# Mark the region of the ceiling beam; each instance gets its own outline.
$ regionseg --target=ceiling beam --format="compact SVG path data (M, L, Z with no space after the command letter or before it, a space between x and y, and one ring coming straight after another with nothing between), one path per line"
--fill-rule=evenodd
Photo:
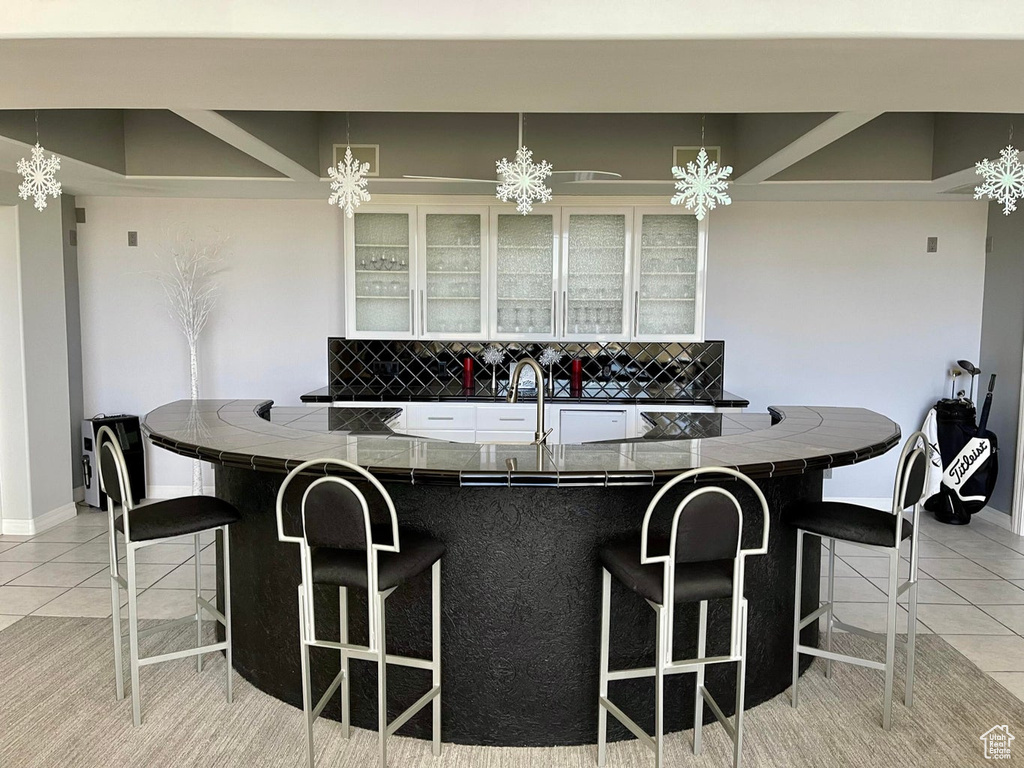
M177 109L173 112L228 144L249 155L291 179L298 182L308 182L319 181L319 177L294 160L255 136L246 131L230 120L215 111L196 109Z
M935 179L930 183L935 193L946 193L956 189L970 185L976 185L980 182L975 165Z
M839 112L822 122L735 179L735 184L758 184L772 177L879 116L883 112Z

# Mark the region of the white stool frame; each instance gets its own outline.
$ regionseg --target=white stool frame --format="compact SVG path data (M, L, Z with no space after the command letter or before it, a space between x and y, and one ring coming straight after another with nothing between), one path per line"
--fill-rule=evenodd
M748 604L743 594L745 558L749 555L766 554L770 527L768 504L760 488L745 475L733 469L721 467L704 467L682 473L665 484L650 502L646 511L641 532L641 564L663 564L663 604L646 600L656 615L655 666L642 668L609 670L610 596L612 576L606 568L602 568L602 594L597 764L604 768L607 755L607 716L609 712L655 753L655 768L663 768L664 696L664 676L692 672L696 674L693 752L700 755L702 747L703 706L705 701L734 743L733 762L735 768L741 765ZM675 597L675 566L678 521L684 508L693 500L707 493L716 493L729 499L735 507L738 519L737 549L734 560L730 642L729 654L711 657L706 656L707 600L699 602L698 657L684 660L673 660L672 655ZM650 557L648 549L648 531L653 512L666 493L676 485L705 475L726 476L745 482L754 492L761 506L763 517L763 532L761 546L755 549L742 549L743 519L742 508L733 494L717 486L701 487L691 492L679 503L673 515L669 554ZM654 676L655 680L655 732L652 737L608 698L608 683L612 681ZM730 722L704 684L706 665L737 663L736 713Z
M919 431L910 435L904 445L898 463L893 495L892 514L897 516L894 546L871 545L840 539L845 543L852 544L888 558L886 633L876 633L835 619L834 606L835 552L837 539L798 529L796 564L791 703L794 708L798 706L799 658L802 654L825 658L825 678L832 678L832 661L854 664L884 671L884 680L882 728L891 730L898 597L908 592L908 635L904 643L906 650L905 706L911 707L913 702L918 594L918 544L922 501L927 492L930 468L928 439ZM801 602L803 575L804 535L810 535L829 542L827 599L807 616L802 616ZM918 461L923 461L925 468L922 496L913 503L908 581L899 584L900 553L906 497L910 475L909 470ZM832 652L832 640L834 628L886 643L885 661L881 662ZM800 631L823 615L827 616L825 649L800 644Z
M340 459L314 459L302 463L289 472L278 492L276 510L279 541L300 544L301 581L298 587L299 622L303 707L305 717L307 761L309 768L314 768L313 725L333 694L341 688L342 737L350 737L349 658L376 661L378 666L378 747L380 768L387 768L387 739L425 706L432 701L432 753L436 756L441 754L441 665L440 646L441 610L440 559L432 565L432 658L428 660L386 653L385 600L397 587L379 591L378 560L380 552L399 552L397 513L390 495L373 475L361 467ZM348 643L348 622L347 587L339 587L340 643L316 638L311 557L311 550L305 535L306 499L314 488L323 483L340 484L359 500L362 511L367 552L369 646ZM389 514L393 545L373 544L368 506L362 493L349 480L333 475L326 475L313 481L302 496L303 537L285 535L283 528L283 503L286 490L295 477L313 467L324 468L328 466L344 468L366 479L384 498ZM387 720L386 664L431 670L433 687L389 724ZM312 647L340 650L341 670L314 706L312 702L309 653Z
M116 695L117 701L125 698L124 686L122 648L125 636L121 627L120 589L128 591L129 652L133 722L135 726L141 725L141 696L139 680L140 667L196 655L198 672L202 671L202 655L224 650L226 659L226 697L229 704L233 702L232 679L231 606L229 536L228 525L208 529L222 531L223 559L224 613L201 596L201 552L200 533L193 534L195 553L195 614L166 621L142 630L138 630L136 552L144 547L171 542L183 538L179 536L132 542L130 531L130 514L134 506L126 462L117 437L109 427L103 425L96 435L101 457L99 473L101 488L107 495L112 617ZM173 628L195 621L197 645L193 648L146 657L139 656L139 638ZM115 519L115 503L104 485L102 466L102 451L107 451L113 456L120 493L126 553L127 578L119 574ZM225 627L225 641L202 646L202 623L204 611Z

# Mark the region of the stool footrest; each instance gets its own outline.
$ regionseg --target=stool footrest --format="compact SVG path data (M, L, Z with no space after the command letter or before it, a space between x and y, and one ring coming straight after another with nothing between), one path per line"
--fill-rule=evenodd
M736 737L734 725L724 714L715 700L705 686L700 686L700 692L702 697L712 711L716 718L726 731L730 738L734 741Z
M138 663L140 667L157 663L204 654L227 649L227 642L221 642L215 644L197 647L150 657L139 658Z
M342 682L344 678L345 672L343 668L334 679L331 684L320 699L312 711L311 718L314 720L319 717L323 709L329 701L330 697L335 693Z
M140 638L177 627L187 623L193 623L197 620L194 614L180 618L163 621L156 625L138 630L137 635ZM129 637L130 633L121 632L122 639Z
M439 695L442 686L438 685L432 688L418 700L397 717L387 728L387 735L391 736L413 716L438 695Z
M214 606L207 600L201 597L196 598L197 605L215 617L222 625L227 626L227 621L225 616Z
M655 740L621 710L609 700L605 697L599 697L599 703L621 723L628 729L643 743L654 751L656 751L656 747Z
M824 614L829 611L833 604L826 602L813 611L805 617L801 619L799 626L801 630L819 618Z
M874 669L883 670L886 668L884 663L841 654L809 646L802 645L798 645L797 648L798 653L815 656L840 662L849 663Z

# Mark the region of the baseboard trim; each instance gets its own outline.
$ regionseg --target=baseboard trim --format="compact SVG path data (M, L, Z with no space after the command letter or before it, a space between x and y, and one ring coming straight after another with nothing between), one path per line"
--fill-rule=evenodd
M976 516L981 520L991 523L1008 531L1012 531L1011 524L1011 515L1000 511L990 507L986 507L978 512Z
M75 503L79 503L84 502L85 496L85 486L78 486L73 489L73 499Z
M823 500L828 501L855 504L885 511L891 511L892 505L892 497L827 497Z
M192 485L149 485L147 488L147 498L152 499L169 499L193 495ZM203 495L214 495L215 487L212 485L205 485L203 491Z
M71 502L52 510L38 517L29 519L3 519L2 524L2 535L34 536L75 517L77 513L76 502Z

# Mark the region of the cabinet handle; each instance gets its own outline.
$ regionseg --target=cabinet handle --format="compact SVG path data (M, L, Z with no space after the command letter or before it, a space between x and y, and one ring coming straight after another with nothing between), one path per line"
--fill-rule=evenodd
M506 422L524 422L526 419L523 417L514 418L510 417L499 417L499 421Z
M409 327L410 333L414 336L416 335L415 320L415 301L414 290L410 288L409 311Z
M563 291L563 317L562 334L563 336L568 334L567 325L567 291Z
M421 288L420 295L420 317L421 321L420 330L421 334L426 334L425 321L425 292Z
M451 421L455 418L450 416L446 417L427 416L428 420L441 421Z
M638 335L638 330L639 310L638 305L639 297L639 293L637 290L634 295L634 326L633 333L634 337Z
M552 293L551 316L551 332L553 337L557 335L556 322L556 300L557 292L556 290Z

